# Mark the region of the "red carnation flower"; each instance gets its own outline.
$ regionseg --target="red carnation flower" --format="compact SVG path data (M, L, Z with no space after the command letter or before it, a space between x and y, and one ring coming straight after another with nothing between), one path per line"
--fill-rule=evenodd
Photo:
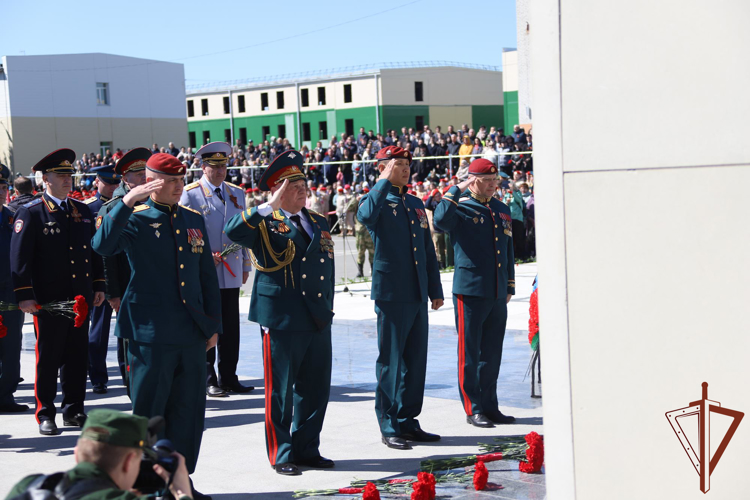
M479 491L485 489L488 479L488 471L483 461L477 461L473 478L473 482L475 490Z
M377 486L371 482L367 482L364 490L362 500L380 500L380 495Z
M358 494L363 492L364 488L347 487L345 488L339 488L338 493L341 494Z
M3 325L3 319L1 315L0 316L0 338L4 338L7 334L7 327Z
M412 484L413 491L411 496L411 500L430 500L430 489L429 484L419 481Z
M434 500L436 496L436 480L434 475L430 473L424 472L418 472L418 481L427 484L429 488L429 494L430 492L429 500Z
M80 295L75 297L75 303L73 307L73 311L75 312L74 326L77 328L82 326L88 317L88 309L86 301L84 297Z
M502 460L503 457L501 452L496 452L494 453L490 453L482 455L477 455L477 461L480 461L485 463L490 462Z
M409 479L390 479L392 480L388 480L388 484L400 484L413 482L413 480Z
M526 455L527 461L519 463L519 471L527 473L536 473L540 471L544 462L544 454L543 437L534 431L526 435L525 439L529 447L526 451Z

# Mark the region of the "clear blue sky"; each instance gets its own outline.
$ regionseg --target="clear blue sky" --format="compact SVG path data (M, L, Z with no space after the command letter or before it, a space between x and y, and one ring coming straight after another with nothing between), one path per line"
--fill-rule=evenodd
M0 31L0 55L32 55L99 52L183 63L188 85L373 63L440 60L501 66L502 48L516 47L515 4L514 0L498 0L486 4L439 0L385 0L374 2L331 0L326 2L297 0L267 1L186 0L182 1L136 0L127 2L101 1L2 0L2 27Z

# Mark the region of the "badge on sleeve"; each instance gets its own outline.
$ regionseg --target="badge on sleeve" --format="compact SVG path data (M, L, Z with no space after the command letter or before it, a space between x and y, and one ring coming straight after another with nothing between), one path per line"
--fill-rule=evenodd
M16 221L14 228L15 233L20 233L24 225L24 221L21 219L20 219Z
M102 216L98 216L96 219L96 221L95 226L98 230L101 225L102 221Z

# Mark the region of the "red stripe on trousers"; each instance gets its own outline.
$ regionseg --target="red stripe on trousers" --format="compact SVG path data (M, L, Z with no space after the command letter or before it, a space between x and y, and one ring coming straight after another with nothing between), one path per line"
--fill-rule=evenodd
M471 406L471 402L466 393L464 386L465 354L465 335L464 312L464 307L463 296L457 294L456 296L458 308L458 331L459 353L458 357L459 371L459 385L463 398L464 409L467 415L472 415Z
M276 464L276 457L278 448L276 440L276 435L271 416L271 401L273 388L272 371L271 351L270 340L270 330L266 330L263 340L264 346L265 370L265 408L266 416L265 418L268 443L268 448L269 460L272 466Z
M38 319L36 315L33 316L33 321L36 333L35 350L36 361L35 366L35 378L34 393L37 405L35 413L35 417L38 423L42 423L41 422L38 415L42 407L42 405L38 397L37 391L38 375L39 353L39 348L38 348L40 333L38 323Z

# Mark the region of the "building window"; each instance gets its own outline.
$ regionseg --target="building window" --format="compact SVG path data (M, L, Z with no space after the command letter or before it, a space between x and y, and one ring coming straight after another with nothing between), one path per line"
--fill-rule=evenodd
M192 132L189 132L189 147L194 149L195 148L197 147L196 142L196 134L194 131L190 131Z
M268 110L269 106L268 101L268 93L261 93L261 110L263 111Z
M239 128L240 140L243 145L247 145L247 128L243 127Z
M245 96L243 95L238 95L238 112L243 113L245 112Z
M423 102L423 82L415 82L415 101L418 102Z
M224 114L230 114L230 100L228 96L224 96L223 99L223 106Z
M210 141L210 135L209 131L203 131L202 135L203 139L203 145L208 144Z
M344 102L347 103L351 103L352 101L352 85L350 84L345 84L344 87Z
M354 134L354 126L353 119L346 119L345 122L345 131L348 137L349 136L353 136Z
M112 146L112 142L100 142L100 152L102 156L102 157L111 156ZM109 150L109 154L107 153Z
M319 124L319 140L326 140L328 137L327 121L320 121Z
M301 90L301 107L308 107L309 105L309 89L305 88L304 88L302 89Z
M284 92L282 91L277 91L276 95L277 103L277 109L284 109Z
M201 99L201 112L202 116L208 116L209 112L208 103L208 99Z
M311 134L310 123L308 122L303 122L302 125L302 140L305 141L311 141Z
M424 116L416 116L415 119L415 127L417 131L423 130L424 126Z
M97 96L97 105L109 105L108 84L100 82L96 84Z
M263 126L262 129L262 139L263 141L268 139L268 137L270 134L270 126Z
M318 100L318 104L322 106L326 104L326 96L325 87L319 87L317 88Z
M192 100L188 100L187 103L187 111L188 117L194 117L194 101Z
M231 129L224 129L224 132L225 142L232 144L231 131Z
M286 138L286 129L285 125L278 125L277 129L278 133L278 138Z

